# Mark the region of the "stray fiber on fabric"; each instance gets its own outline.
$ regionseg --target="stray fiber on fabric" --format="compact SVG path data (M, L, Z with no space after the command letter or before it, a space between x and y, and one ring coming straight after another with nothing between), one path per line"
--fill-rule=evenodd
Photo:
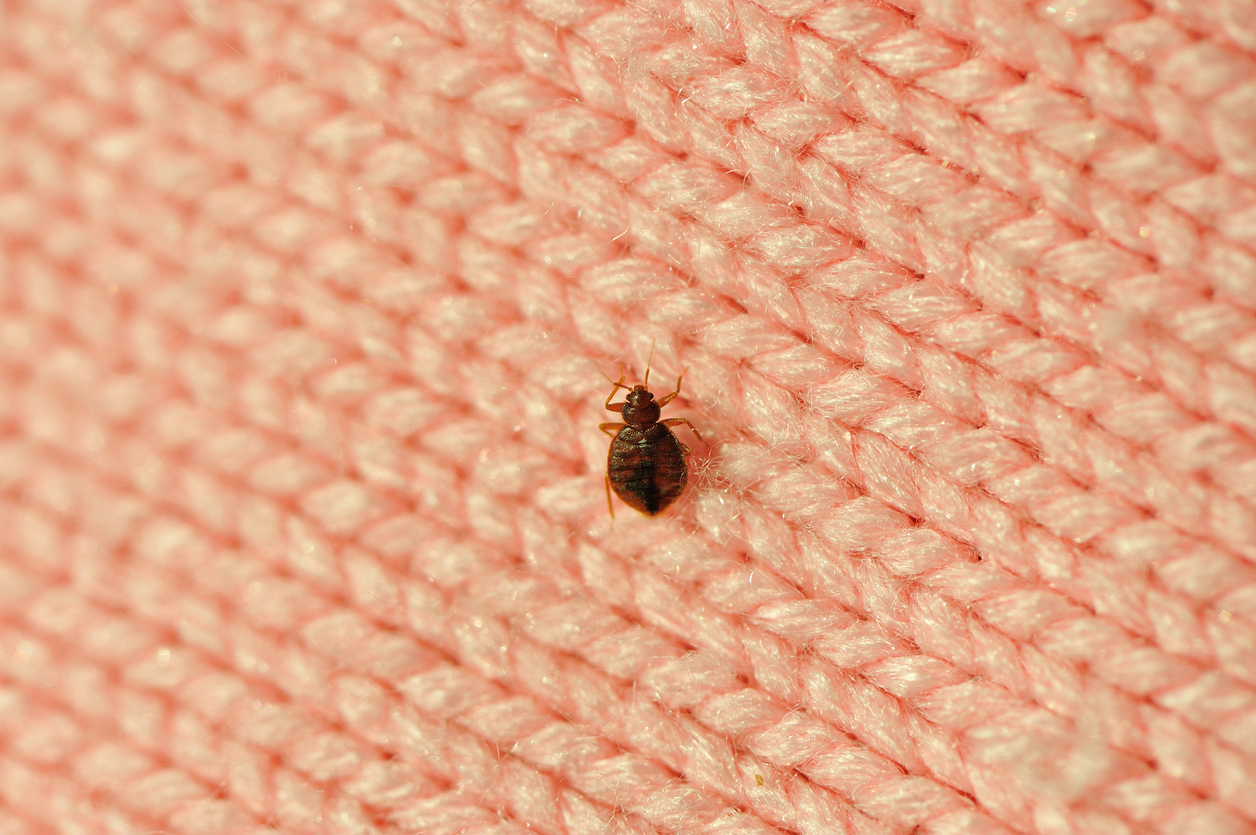
M1256 832L1256 3L1237 0L0 0L0 834L138 832L621 835L1237 835ZM605 505L607 375L640 383L652 351L650 387L659 397L684 383L664 414L692 420L689 490L659 518Z

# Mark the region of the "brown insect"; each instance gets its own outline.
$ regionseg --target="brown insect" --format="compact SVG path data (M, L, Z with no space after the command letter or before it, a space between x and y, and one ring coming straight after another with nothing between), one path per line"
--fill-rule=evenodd
M650 516L659 514L681 494L687 481L686 456L691 450L680 442L669 427L685 424L701 439L696 429L685 417L659 420L661 409L680 394L682 374L678 378L675 390L656 401L648 389L649 363L647 369L643 383L632 387L624 385L625 375L621 374L605 403L606 410L620 412L625 423L602 423L599 429L613 438L608 451L606 482L608 507L612 517L611 490L626 504ZM620 389L628 391L624 402L612 404L611 400Z

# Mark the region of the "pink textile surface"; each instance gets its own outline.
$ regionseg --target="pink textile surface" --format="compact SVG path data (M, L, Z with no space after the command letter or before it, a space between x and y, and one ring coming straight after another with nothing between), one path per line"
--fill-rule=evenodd
M0 833L170 832L923 835L1235 835L1256 832L1256 3L1236 0L0 0ZM653 348L651 387L660 397L685 370L683 392L663 413L693 420L690 488L657 518L605 504L607 374L638 383Z

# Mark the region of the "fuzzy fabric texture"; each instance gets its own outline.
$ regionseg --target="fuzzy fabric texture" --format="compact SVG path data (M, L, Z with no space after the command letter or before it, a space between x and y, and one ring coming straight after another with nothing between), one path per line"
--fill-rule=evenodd
M1256 3L1237 0L0 0L0 834L164 832L917 835L1233 835L1256 832ZM605 506L607 376L639 382L650 354L656 396L684 384L663 415L692 420L689 490L660 517Z

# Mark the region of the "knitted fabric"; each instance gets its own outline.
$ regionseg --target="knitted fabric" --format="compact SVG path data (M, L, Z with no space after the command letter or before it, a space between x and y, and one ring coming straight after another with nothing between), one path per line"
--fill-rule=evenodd
M0 0L0 833L191 832L889 835L1232 835L1256 832L1256 4L1236 0ZM651 390L682 393L663 410L693 451L687 492L657 518L605 503L607 376L640 383L652 349Z

